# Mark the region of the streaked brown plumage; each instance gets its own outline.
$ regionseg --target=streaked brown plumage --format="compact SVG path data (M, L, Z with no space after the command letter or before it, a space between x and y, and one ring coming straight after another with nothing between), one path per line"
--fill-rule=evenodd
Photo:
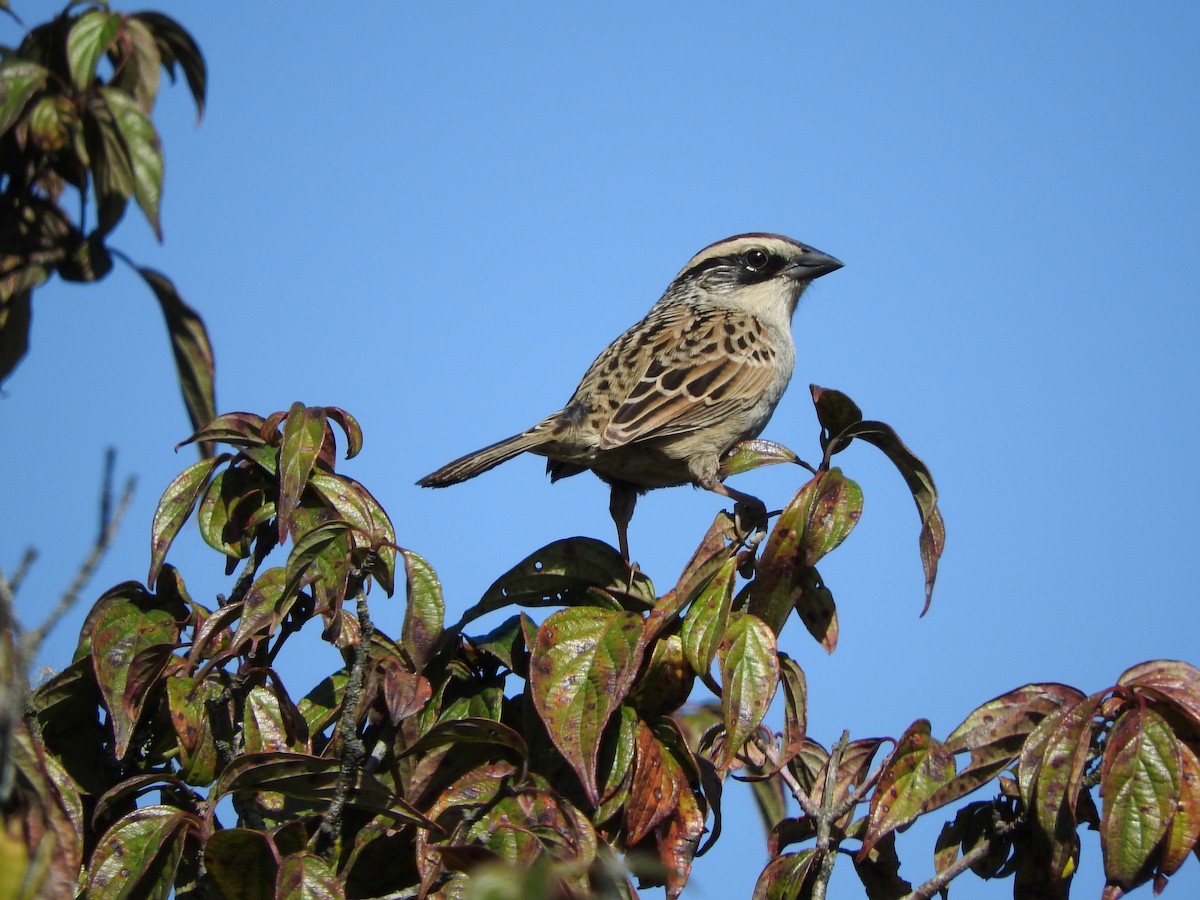
M521 453L530 452L548 457L547 470L553 481L590 469L612 486L611 509L623 555L628 559L627 527L638 494L650 489L691 483L762 510L761 501L725 486L718 478L721 457L738 441L756 437L768 422L791 377L795 353L789 325L799 297L812 280L842 267L840 261L785 236L755 233L735 236L708 246L690 260L645 318L622 334L593 362L565 407L524 432L453 461L417 482L422 486L444 487L473 477Z

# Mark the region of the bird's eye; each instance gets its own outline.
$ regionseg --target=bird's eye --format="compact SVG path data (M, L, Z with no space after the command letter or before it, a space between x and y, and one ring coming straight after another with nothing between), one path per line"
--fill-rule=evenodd
M753 272L758 272L765 268L769 261L769 256L766 251L759 248L755 248L745 252L742 257L743 264L748 271Z

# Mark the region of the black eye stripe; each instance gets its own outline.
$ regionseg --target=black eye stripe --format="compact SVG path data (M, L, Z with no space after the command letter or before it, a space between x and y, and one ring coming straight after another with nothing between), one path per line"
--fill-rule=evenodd
M680 282L693 279L713 269L723 269L728 271L731 280L746 282L752 282L772 277L782 266L784 261L778 256L762 248L751 248L740 253L713 257L703 260L681 274L677 280ZM763 258L761 262L748 259L753 254L760 254Z

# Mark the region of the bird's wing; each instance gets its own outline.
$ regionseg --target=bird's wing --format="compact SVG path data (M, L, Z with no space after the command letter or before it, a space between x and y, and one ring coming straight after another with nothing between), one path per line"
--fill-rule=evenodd
M747 313L721 309L701 314L691 313L664 317L661 327L645 331L650 348L639 376L632 372L628 391L600 436L600 449L610 449L636 442L700 429L757 404L776 376L775 349L759 322Z

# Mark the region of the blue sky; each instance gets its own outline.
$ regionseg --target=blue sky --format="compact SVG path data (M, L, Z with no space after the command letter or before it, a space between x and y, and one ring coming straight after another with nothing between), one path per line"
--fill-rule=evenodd
M820 568L839 605L842 645L828 658L795 621L780 642L808 671L813 737L897 735L921 715L944 737L974 706L1022 683L1054 680L1100 691L1132 663L1159 657L1200 662L1195 607L1198 477L1196 233L1200 224L1199 7L1191 3L929 4L361 4L228 7L170 1L161 7L193 32L210 64L209 109L199 129L184 88L165 89L157 115L167 154L163 245L132 215L113 241L139 262L165 271L206 318L216 348L218 408L269 413L299 400L348 408L366 429L366 450L344 470L367 484L393 516L401 544L425 555L441 574L452 615L474 602L495 577L542 544L577 533L614 541L604 485L586 475L550 487L537 458L523 458L449 491L418 490L412 482L447 460L523 429L562 404L597 351L647 310L682 264L704 244L746 230L782 231L847 263L808 291L795 318L796 377L765 434L815 461L819 456L808 382L839 388L894 427L935 473L949 536L931 612L923 619L916 513L899 477L872 447L852 448L840 460L867 495L861 526ZM10 571L25 544L43 553L19 601L27 623L53 602L94 534L102 449L117 446L120 472L139 476L139 494L120 539L87 593L147 572L150 516L162 488L192 457L171 448L189 432L155 302L137 279L120 270L99 286L49 285L36 295L31 353L4 387L2 565ZM630 530L634 557L665 591L721 504L717 497L683 487L643 497ZM766 856L744 791L729 790L725 837L698 864L689 897L747 896ZM218 559L190 534L171 553L197 599L227 589ZM778 509L802 481L782 467L741 477L736 484ZM927 878L934 829L900 837L905 877ZM283 675L297 695L337 661L317 648ZM84 609L64 619L40 662L54 668L67 662ZM1097 896L1102 878L1097 842L1086 836L1078 896ZM1010 897L1011 884L960 879L955 896ZM372 607L380 627L398 633L403 602L379 597ZM1190 859L1166 896L1195 895L1200 866Z

